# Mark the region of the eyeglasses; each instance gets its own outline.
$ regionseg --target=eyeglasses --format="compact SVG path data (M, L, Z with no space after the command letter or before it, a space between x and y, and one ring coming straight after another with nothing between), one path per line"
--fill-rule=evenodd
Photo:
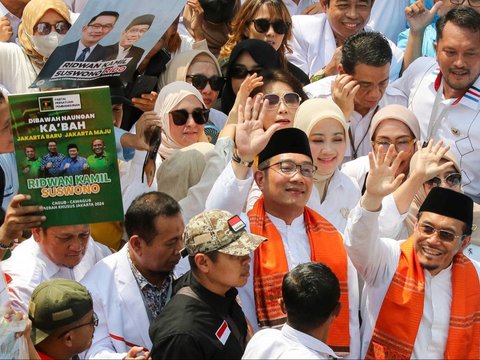
M249 75L251 75L255 73L260 74L263 70L263 68L259 67L255 67L249 70L243 65L234 65L230 68L229 75L233 78L239 79L243 79L245 78Z
M410 150L410 145L416 140L414 139L401 139L393 143L386 140L376 140L372 142L380 148L383 148L384 151L387 151L390 145L394 145L397 152Z
M94 30L101 31L101 30L105 31L113 29L113 24L100 24L94 23L92 24L88 24L87 26L94 29Z
M55 31L59 34L63 35L67 33L70 27L69 23L65 21L59 21L58 23L52 24L45 22L41 22L37 23L34 27L34 34L43 35L47 35L51 33L52 28L55 28Z
M467 0L469 4L472 7L480 7L480 0ZM450 0L451 3L455 5L462 5L466 0Z
M448 175L445 178L435 177L425 182L426 185L432 188L441 186L442 183L446 184L449 188L458 187L461 185L461 174L459 173L452 173Z
M440 240L447 242L452 242L459 237L461 241L465 236L464 234L460 235L457 235L447 230L437 229L434 227L430 225L423 223L418 225L418 228L421 234L425 236L431 236L435 233L436 233Z
M196 75L187 75L186 78L192 80L192 84L195 88L199 90L203 90L207 85L207 83L210 84L211 89L215 91L220 91L223 87L225 82L225 78L220 76L215 75L209 78L203 75L199 74L194 74Z
M178 126L181 126L186 124L190 115L192 115L193 119L197 125L201 125L206 124L208 120L209 110L210 109L196 108L190 113L184 109L175 110L170 112L172 119L173 123Z
M278 108L280 104L280 102L283 102L285 106L292 108L297 108L299 105L301 100L300 95L294 92L290 92L284 94L280 96L276 94L267 94L263 96L263 100L268 100L268 104L267 108Z
M266 167L260 170L265 170L271 168L278 173L280 173L276 170L272 168L273 166L280 165L280 168L281 174L292 176L300 171L301 175L305 177L313 177L313 176L317 169L317 167L311 163L297 164L295 162L288 160L284 160L286 161L281 161Z
M59 335L58 338L59 339L63 337L64 335L73 330L88 325L96 327L98 326L99 320L97 315L94 311L93 314L92 318L89 322L77 325L78 326L73 327Z
M270 26L272 26L274 31L278 34L286 34L291 24L282 20L277 20L271 23L268 19L262 18L259 19L256 19L252 20L255 30L259 33L266 33L270 28Z

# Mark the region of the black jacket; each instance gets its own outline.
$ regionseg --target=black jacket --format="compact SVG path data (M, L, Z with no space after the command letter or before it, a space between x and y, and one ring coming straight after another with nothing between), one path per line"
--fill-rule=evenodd
M175 290L188 284L202 301L183 294L178 294L173 297L160 314L151 324L149 332L153 344L151 355L154 360L161 359L241 359L244 351L245 340L247 333L247 326L244 313L236 301L237 291L234 287L224 297L214 294L205 288L188 272L176 282ZM240 344L230 327L226 331L230 331L230 336L223 338L224 345L218 337L220 329L224 326L228 314L239 330L243 344Z

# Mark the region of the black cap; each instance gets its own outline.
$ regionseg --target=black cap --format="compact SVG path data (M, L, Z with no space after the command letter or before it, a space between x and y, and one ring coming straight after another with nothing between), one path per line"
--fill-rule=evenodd
M155 17L153 14L146 14L137 17L132 20L126 28L126 30L127 30L134 26L139 25L147 25L151 26Z
M204 18L208 21L214 23L221 23L229 21L233 18L234 14L236 0L199 0L200 4L204 12Z
M266 147L262 150L258 156L258 164L260 164L264 161L269 159L277 155L287 153L294 153L306 155L313 161L313 158L311 152L307 135L302 130L295 128L287 128L285 129L281 129L275 132L272 136Z
M457 192L447 188L436 187L431 190L419 210L419 212L430 212L434 213L459 220L466 224L466 229L465 234L469 236L472 232L473 214L473 202L471 198L463 193Z

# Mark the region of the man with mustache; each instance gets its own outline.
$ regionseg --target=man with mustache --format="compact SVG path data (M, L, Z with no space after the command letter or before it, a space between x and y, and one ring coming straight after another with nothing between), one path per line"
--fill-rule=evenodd
M248 282L239 292L243 309L255 331L262 327L272 327L284 324L287 319L279 304L283 276L297 265L311 261L322 262L331 268L342 284L341 298L342 308L338 317L332 327L327 343L334 351L344 354L349 353L351 358L359 358L360 344L358 309L359 300L357 275L345 252L341 235L330 222L306 206L313 186L313 179L316 169L314 165L307 135L301 130L293 128L278 129L277 123L263 131L264 108L258 113L260 99L258 97L252 107L252 99L248 99L245 112L239 110L239 121L236 132L236 148L232 161L220 176L225 180L222 184L216 183L209 196L207 207L228 207L232 197L246 199L254 178L263 195L248 213L241 215L252 233L267 237L268 241L260 245L252 256L252 263ZM252 174L251 167L258 153L258 170Z
M152 359L240 359L245 349L247 336L247 323L243 312L236 300L238 291L234 288L244 286L249 277L250 255L266 238L246 232L246 225L238 216L222 210L213 210L203 212L192 218L187 225L184 232L185 246L182 255L188 255L191 271L186 273L175 285L176 293L172 300L150 326L150 336L153 342Z
M401 78L391 85L393 91L400 91L409 107L419 119L421 132L421 139L425 144L432 138L436 142L441 139L445 145L449 145L451 150L460 162L462 169L463 188L465 193L473 198L476 203L480 202L480 118L479 114L480 104L480 50L478 46L480 42L480 16L476 11L468 7L461 6L451 10L436 22L437 36L436 50L438 59L423 57L418 59L410 65Z

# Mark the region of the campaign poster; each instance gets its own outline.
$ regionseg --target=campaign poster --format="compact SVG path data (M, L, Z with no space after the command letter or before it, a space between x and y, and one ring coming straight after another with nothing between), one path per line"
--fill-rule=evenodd
M32 87L48 88L60 88L97 85L110 85L119 86L128 82L143 59L158 41L180 13L187 0L89 0L86 6L57 48L54 51L40 72Z
M10 95L9 100L19 183L19 193L30 194L32 198L29 203L43 206L47 220L41 225L47 227L123 220L123 213L115 138L111 110L110 92L108 87L95 87L66 90Z

